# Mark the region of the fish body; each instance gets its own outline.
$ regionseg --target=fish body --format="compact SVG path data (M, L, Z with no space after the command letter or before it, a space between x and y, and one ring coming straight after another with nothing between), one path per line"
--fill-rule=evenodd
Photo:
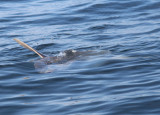
M40 58L40 59L34 61L34 65L36 70L41 73L45 73L52 72L58 69L59 70L65 67L67 67L68 63L80 58L81 59L83 59L90 56L102 55L106 54L110 54L110 51L102 50L99 51L95 50L78 51L74 50L66 50L62 52L61 51L59 55L49 56L47 56L41 53L30 46L23 42L18 39L14 39L15 41L25 48L30 49L28 50L32 51L37 54ZM112 56L106 58L117 59L124 59L124 60L128 59L132 59L132 58L121 55L115 56L110 55Z
M76 59L81 56L84 56L95 55L95 52L89 50L87 51L83 51L69 50L65 50L65 51L60 53L59 55L55 56L47 56L41 53L30 46L23 42L18 39L14 39L15 41L25 48L30 49L28 50L32 51L38 55L41 59L39 59L35 61L34 60L34 65L36 69L37 70L41 73L51 72L56 69L54 67L51 68L54 68L55 69L50 69L47 67L51 67L49 65L62 65L72 60Z

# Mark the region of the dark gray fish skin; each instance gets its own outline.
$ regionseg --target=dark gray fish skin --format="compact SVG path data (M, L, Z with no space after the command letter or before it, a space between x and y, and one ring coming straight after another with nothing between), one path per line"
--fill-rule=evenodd
M93 50L81 51L71 50L67 50L63 52L62 51L62 55L56 56L45 57L34 62L34 65L36 69L40 69L43 68L48 65L54 64L58 65L56 64L64 64L72 60L79 59L77 58L83 57L95 55L105 54L109 52L107 51L93 51L95 50L91 51Z
M64 64L79 57L82 53L83 52L78 52L74 50L67 50L63 52L61 53L63 54L56 56L44 57L44 58L37 60L34 62L35 69L41 73L47 73L52 72L56 69L57 68L54 68L58 66L53 67L49 67L49 65L57 65Z
M76 59L80 57L84 57L92 55L96 55L103 54L107 53L109 51L105 52L107 51L99 51L101 52L97 51L99 52L93 50L92 52L91 50L85 51L81 51L71 50L67 50L63 52L62 51L62 55L56 56L51 56L51 57L44 55L33 48L20 40L15 38L14 40L18 43L25 48L30 50L31 51L32 51L38 55L38 57L39 55L41 59L34 62L34 65L36 69L42 73L51 72L54 70L51 68L50 69L50 65L58 65L66 63L72 60Z
M63 64L69 61L79 57L82 53L83 52L78 52L74 50L68 50L64 51L62 55L58 56L49 56L51 57L48 56L39 60L38 60L34 62L35 68L41 68L45 66L45 65L56 64Z

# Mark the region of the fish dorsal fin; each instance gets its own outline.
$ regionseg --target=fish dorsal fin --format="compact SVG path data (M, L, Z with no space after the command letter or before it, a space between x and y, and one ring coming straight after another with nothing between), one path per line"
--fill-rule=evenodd
M25 48L26 48L34 52L42 58L46 57L46 56L37 51L25 43L21 41L20 40L15 38L14 40L18 43Z

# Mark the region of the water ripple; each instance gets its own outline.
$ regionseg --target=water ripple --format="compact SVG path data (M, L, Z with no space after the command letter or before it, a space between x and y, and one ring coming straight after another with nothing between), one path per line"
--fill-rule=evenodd
M0 90L1 98L0 113L6 115L21 115L38 114L43 115L47 114L66 115L91 115L124 115L139 114L143 115L150 114L159 114L159 109L160 93L159 91L160 85L159 71L160 59L159 53L160 45L159 37L160 33L160 21L159 9L160 1L151 0L146 1L132 0L128 1L106 0L108 1L101 0L97 1L87 0L76 1L68 0L46 0L25 1L11 0L1 0L0 13L0 20L1 24L0 29L0 36L1 40L0 45ZM85 55L66 64L62 65L55 65L51 67L57 71L51 73L41 74L36 71L33 64L34 60L39 59L37 55L23 48L12 40L15 37L20 39L39 51L45 54L54 56L67 49L74 49L78 51L94 51L95 55L89 56Z

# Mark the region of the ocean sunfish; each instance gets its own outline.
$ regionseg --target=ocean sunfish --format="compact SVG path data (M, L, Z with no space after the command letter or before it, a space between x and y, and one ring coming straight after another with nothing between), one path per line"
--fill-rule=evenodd
M47 56L39 52L25 43L21 41L18 39L14 39L15 41L25 48L26 48L32 51L38 55L41 59L34 61L34 65L36 70L37 70L41 73L46 73L53 72L56 68L61 66L66 63L71 61L72 60L76 59L81 56L84 57L82 56L87 56L99 54L98 52L94 52L90 50L84 51L69 50L65 50L65 51L60 53L59 55L55 56ZM103 54L107 52L100 52L101 54L104 53ZM54 66L56 67L53 67Z

